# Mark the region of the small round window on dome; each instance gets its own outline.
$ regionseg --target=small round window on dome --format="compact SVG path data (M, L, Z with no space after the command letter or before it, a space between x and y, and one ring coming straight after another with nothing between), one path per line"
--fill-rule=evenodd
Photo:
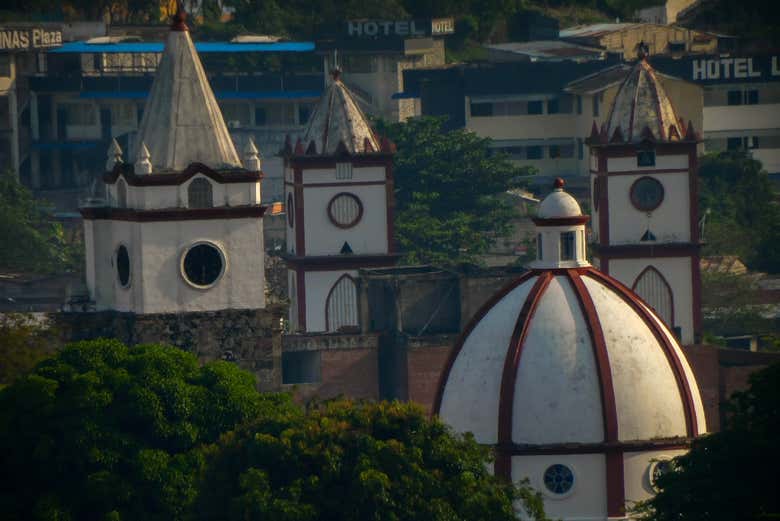
M547 490L553 494L558 495L563 495L567 494L573 489L575 478L572 469L565 465L561 464L553 464L546 469L543 476L544 485Z
M208 243L200 243L193 246L187 251L182 260L182 272L187 282L196 287L201 288L207 288L215 284L224 272L225 264L225 260L223 254L215 245Z
M673 470L673 462L669 459L661 459L652 462L648 470L650 483L653 489L658 491L657 482L659 478Z
M128 250L124 245L120 245L117 249L116 254L116 269L119 283L124 288L128 288L130 281L130 262Z

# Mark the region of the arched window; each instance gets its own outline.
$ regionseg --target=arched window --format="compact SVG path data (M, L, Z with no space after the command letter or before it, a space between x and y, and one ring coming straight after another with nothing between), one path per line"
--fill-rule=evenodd
M212 185L208 180L199 177L193 180L188 187L188 208L208 208L213 207L213 202Z
M352 326L357 328L358 324L357 293L357 288L355 282L350 276L345 274L337 281L331 289L326 300L326 327L327 331L338 331L343 328Z
M127 189L126 184L124 180L120 179L117 183L117 207L122 208L127 207Z
M666 324L670 329L674 329L674 314L673 297L671 287L661 273L652 266L648 266L640 274L635 281L632 288L645 302L653 308L656 313Z

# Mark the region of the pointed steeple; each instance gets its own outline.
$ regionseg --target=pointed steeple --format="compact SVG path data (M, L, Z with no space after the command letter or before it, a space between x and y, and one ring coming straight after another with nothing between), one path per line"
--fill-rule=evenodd
M335 69L332 73L332 80L323 93L310 118L303 141L307 143L314 140L317 152L323 155L335 155L341 142L345 151L350 155L368 153L380 150L380 145L365 116L350 92L341 80L341 73L339 69Z
M108 150L107 153L106 171L110 172L114 169L115 165L123 162L122 156L123 152L116 139L114 137Z
M136 140L136 144L145 143L150 150L154 172L181 171L194 162L200 162L213 169L240 168L241 163L192 41L185 22L186 14L179 2L179 8L174 18L145 108Z
M151 174L153 169L151 161L150 153L145 143L142 140L138 148L138 153L134 165L134 173L138 175L147 174Z
M245 145L243 153L243 163L244 168L250 171L260 171L262 166L262 161L257 148L252 138L250 137Z

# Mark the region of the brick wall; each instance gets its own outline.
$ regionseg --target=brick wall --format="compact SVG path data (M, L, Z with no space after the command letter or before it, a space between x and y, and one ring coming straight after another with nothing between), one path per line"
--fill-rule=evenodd
M435 399L442 373L456 339L456 335L447 336L415 337L407 339L406 353L407 373L408 399L423 406L427 412L432 413Z
M684 351L695 376L701 395L705 411L708 432L713 432L720 429L720 400L718 347L703 345L684 346Z

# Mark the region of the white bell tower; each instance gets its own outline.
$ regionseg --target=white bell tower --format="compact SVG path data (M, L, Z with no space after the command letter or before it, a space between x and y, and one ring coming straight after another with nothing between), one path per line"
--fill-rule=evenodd
M109 150L104 181L107 185L108 199L103 205L81 208L85 230L87 285L97 310L114 310L141 314L264 308L264 258L261 195L261 164L254 144L248 143L242 166L190 37L181 4L171 27L149 96L133 151L128 156L134 163L124 163L122 150L114 140Z
M288 267L291 330L305 332L333 332L354 330L359 327L358 290L356 283L357 269L394 265L398 256L393 253L393 186L392 164L395 147L387 138L379 140L336 70L312 115L303 141L299 140L293 147L288 139L284 152L285 195L287 222L287 248L285 257Z
M691 123L680 120L640 45L640 57L619 88L607 121L598 129L595 123L587 142L590 148L590 169L595 255L599 268L635 291L662 318L683 344L692 344L700 339L701 327L700 250L697 203L697 144L701 141Z

